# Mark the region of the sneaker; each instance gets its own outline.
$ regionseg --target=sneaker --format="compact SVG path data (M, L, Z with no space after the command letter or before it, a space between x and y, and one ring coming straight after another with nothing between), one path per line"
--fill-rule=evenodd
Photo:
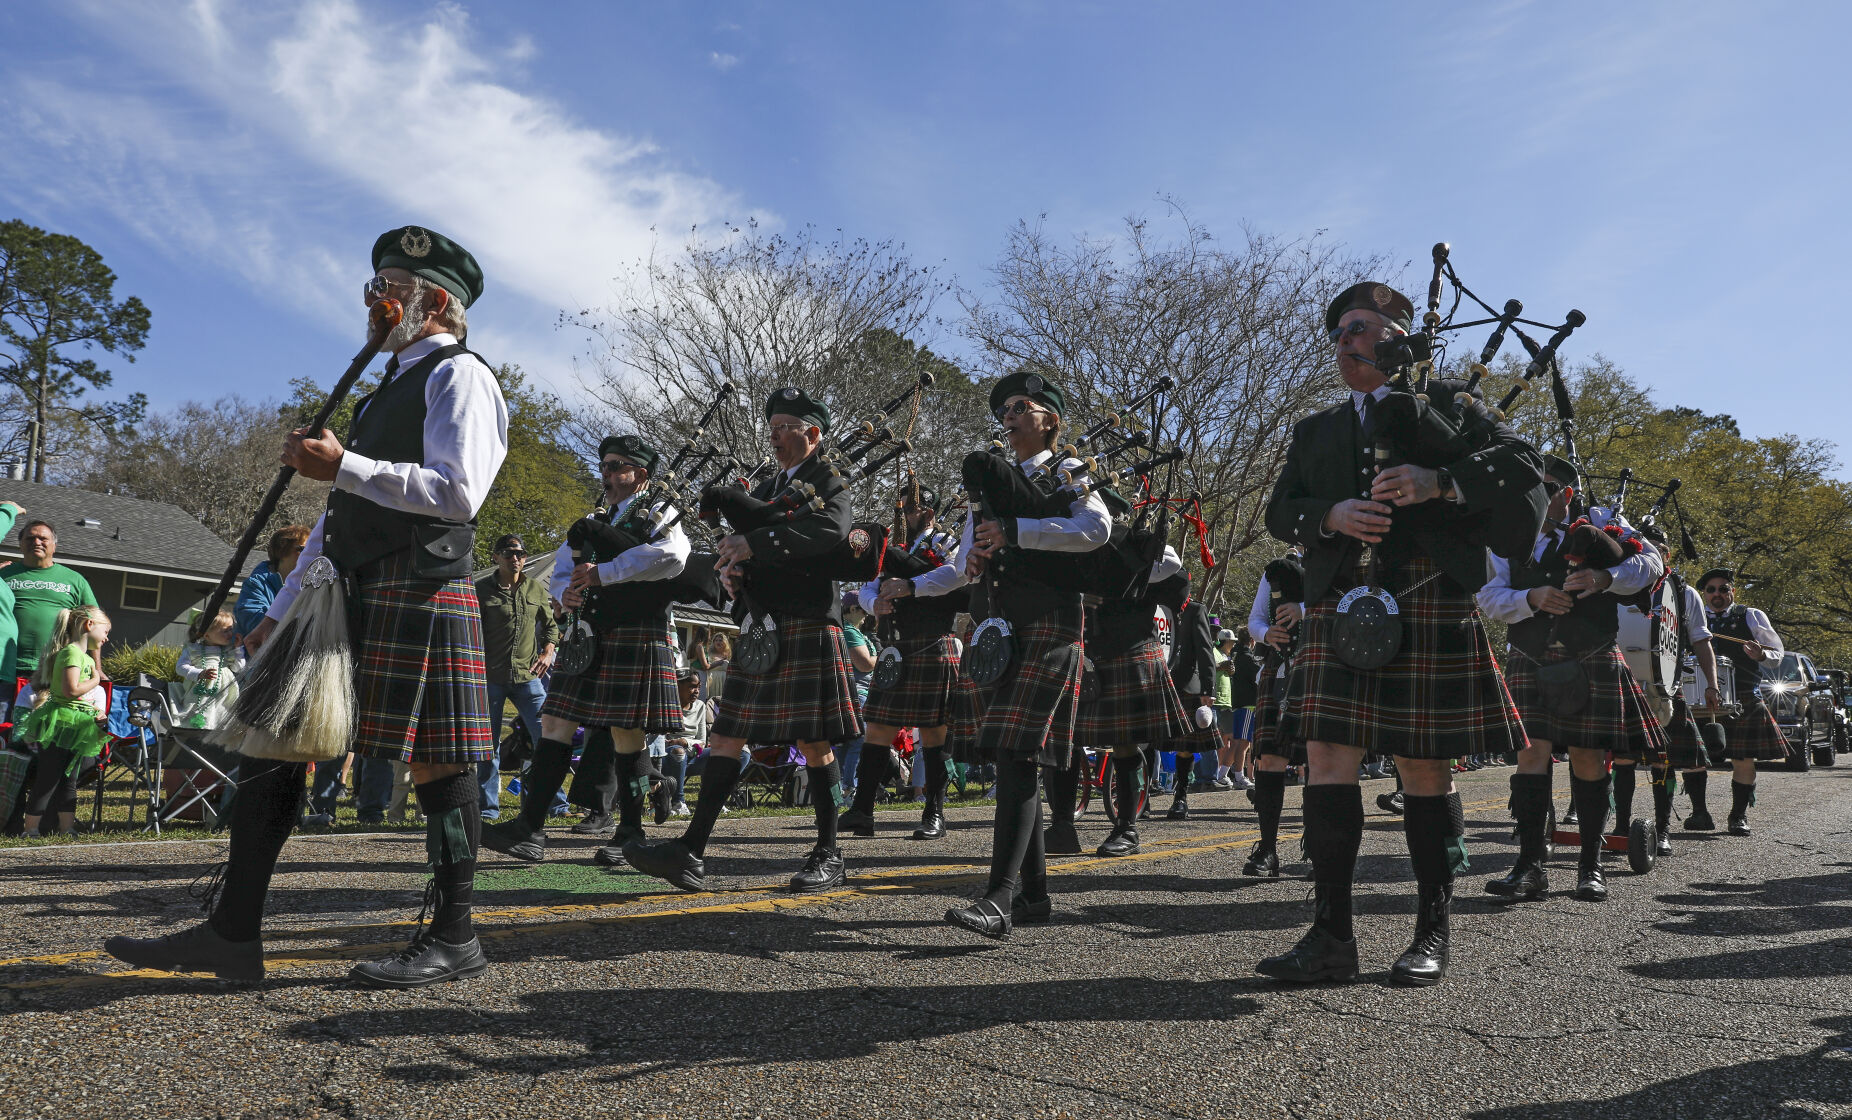
M678 800L673 803L670 810L671 816L678 817L685 817L691 815L691 808L683 801Z
M1210 789L1213 791L1228 791L1233 789L1240 788L1229 777L1225 776L1217 779L1210 783Z
M313 813L305 816L302 823L304 827L313 828L320 828L332 826L334 819L332 815L327 813Z
M1232 773L1227 780L1233 790L1246 791L1252 789L1252 783L1245 773Z

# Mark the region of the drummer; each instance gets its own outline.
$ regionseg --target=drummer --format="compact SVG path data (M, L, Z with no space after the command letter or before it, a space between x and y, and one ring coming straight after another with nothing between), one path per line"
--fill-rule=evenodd
M1734 594L1735 572L1726 568L1713 568L1700 577L1699 588L1707 604L1706 622L1715 639L1722 640L1722 654L1733 664L1736 694L1742 710L1726 721L1727 753L1733 770L1732 805L1727 830L1733 835L1750 836L1747 811L1754 801L1757 761L1781 760L1788 753L1785 738L1757 687L1768 672L1779 663L1785 648L1764 611L1738 603Z
M1721 702L1718 663L1700 596L1670 564L1671 551L1663 531L1655 524L1643 525L1641 533L1667 560L1666 582L1671 589L1679 637L1680 684L1690 675L1683 662L1687 653L1695 661L1704 683L1702 707L1715 712ZM1709 761L1706 747L1683 691L1676 688L1669 699L1649 693L1647 703L1668 731L1668 767L1681 773L1694 810L1685 820L1687 830L1708 830L1715 827L1705 806ZM1674 788L1665 769L1655 766L1653 772L1657 856L1670 854L1669 829Z

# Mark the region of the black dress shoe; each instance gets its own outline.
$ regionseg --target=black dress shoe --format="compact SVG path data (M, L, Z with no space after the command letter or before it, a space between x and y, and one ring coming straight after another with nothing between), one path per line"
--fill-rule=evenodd
M1114 828L1107 838L1096 850L1097 855L1103 857L1122 857L1138 853L1140 849L1138 834L1135 827Z
M1669 840L1669 832L1664 829L1657 829L1654 849L1656 857L1672 855L1672 847Z
M838 847L819 845L810 852L803 868L790 880L790 889L796 893L815 893L842 888L846 881L845 865Z
M1395 962L1391 971L1391 982L1406 986L1433 986L1446 976L1450 938L1449 908L1452 890L1450 885L1422 889L1417 929L1411 945Z
M641 824L628 826L620 824L612 834L610 845L621 848L632 842L646 842L648 838Z
M614 819L606 812L588 812L580 821L571 826L570 832L579 835L607 835L614 829Z
M637 870L664 880L684 891L700 891L705 889L705 877L703 860L694 854L681 839L667 839L654 841L634 840L622 846L622 857Z
M1044 833L1045 852L1049 855L1061 855L1080 854L1082 849L1074 824L1070 821L1059 821L1048 826Z
M851 809L847 809L840 813L837 819L837 833L862 837L872 837L876 835L875 822L872 814Z
M1602 873L1599 868L1583 868L1578 873L1578 882L1575 895L1578 899L1590 901L1605 901L1609 893Z
M1191 817L1187 797L1178 796L1166 814L1167 820L1186 821Z
M930 807L922 816L921 824L912 832L912 839L921 841L941 839L947 834L946 823L942 813Z
M1712 831L1715 827L1713 818L1706 809L1699 808L1692 811L1684 820L1684 829L1692 831Z
M1276 851L1271 848L1265 848L1257 844L1244 863L1241 873L1245 876L1252 877L1280 878L1280 862Z
M1379 795L1376 799L1379 808L1388 813L1401 816L1404 810L1402 791L1398 790L1390 793Z
M1019 894L1012 898L1011 917L1012 925L1044 924L1050 920L1052 909L1051 900L1046 897L1033 901L1028 900Z
M1744 837L1750 836L1752 832L1745 816L1730 816L1727 825L1729 834Z
M1578 811L1573 799L1572 799L1568 806L1566 812L1560 817L1559 823L1565 826L1573 826L1579 824L1579 816Z
M1295 983L1350 982L1358 978L1359 966L1355 939L1340 941L1320 926L1314 925L1292 948L1282 954L1264 959L1256 965L1256 971L1272 978Z
M387 959L357 964L349 973L350 978L367 986L398 989L419 987L476 976L486 971L488 964L482 952L479 940L473 937L466 943L453 945L421 932L406 949Z
M1013 926L1012 915L985 896L965 908L948 909L946 919L949 923L990 938L999 940L1008 936Z
M136 967L174 972L209 972L223 979L260 982L265 976L261 938L245 942L232 942L222 937L206 922L188 929L161 937L145 939L118 936L107 939L102 948L110 955Z
M1504 901L1534 901L1544 896L1548 889L1547 875L1542 864L1520 860L1505 876L1488 881L1483 885L1486 892Z
M525 862L538 862L544 859L546 842L544 831L530 829L523 820L516 820L486 825L481 832L480 843L482 847Z

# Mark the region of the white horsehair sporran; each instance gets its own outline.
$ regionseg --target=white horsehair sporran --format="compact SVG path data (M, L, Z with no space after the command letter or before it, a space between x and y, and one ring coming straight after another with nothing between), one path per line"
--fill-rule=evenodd
M246 673L240 695L225 725L209 737L211 742L249 757L293 762L321 762L340 758L351 747L356 723L355 669L345 589L339 570L329 558L320 555L304 569L299 592L269 640L263 644Z

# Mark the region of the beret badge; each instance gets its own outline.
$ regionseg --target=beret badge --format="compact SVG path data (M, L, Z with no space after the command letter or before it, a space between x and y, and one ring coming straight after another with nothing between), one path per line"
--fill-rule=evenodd
M400 247L405 254L414 258L423 258L429 254L432 248L431 236L427 231L414 227L408 227L401 236Z

